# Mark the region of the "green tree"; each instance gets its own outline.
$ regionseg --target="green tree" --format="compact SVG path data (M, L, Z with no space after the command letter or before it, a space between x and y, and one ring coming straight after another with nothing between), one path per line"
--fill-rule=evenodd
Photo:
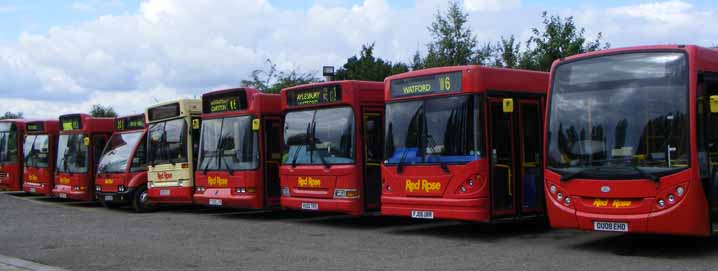
M90 115L94 117L116 117L117 115L112 106L105 106L98 104L94 104L96 105L93 105L90 111Z
M407 72L409 71L408 65L401 63L393 63L374 56L373 52L375 45L374 43L371 44L363 45L359 57L353 56L347 59L347 61L336 73L335 80L357 80L378 81L382 81L387 77L396 74Z
M253 71L250 76L252 78L241 81L241 85L247 87L252 87L260 91L268 93L279 93L281 89L320 81L313 73L303 73L295 70L287 71L279 71L276 65L269 58L265 61L269 66L267 70L258 69Z
M427 45L428 51L426 58L424 60L424 68L432 67L474 64L480 64L476 61L481 61L481 57L477 58L477 39L466 23L468 22L468 13L465 13L460 3L456 1L450 1L449 6L444 15L440 10L434 15L434 20L428 28L433 40L432 42Z
M21 112L14 113L7 111L9 112L5 112L4 115L0 116L0 120L7 119L23 119L23 113Z
M501 37L501 41L498 42L496 46L496 52L497 56L495 60L496 65L495 66L507 68L517 68L519 65L521 59L520 42L517 42L513 35L508 38Z
M544 71L549 71L554 60L577 54L609 48L610 44L600 42L603 34L599 33L594 41L589 41L584 37L585 29L579 28L575 25L573 17L563 18L556 15L549 16L547 12L542 12L543 24L543 29L533 28L532 35L527 42L527 51L522 54L522 58L519 62L521 68Z
M410 63L411 69L412 71L419 70L424 68L424 62L421 56L419 51L417 50L412 58L412 62Z

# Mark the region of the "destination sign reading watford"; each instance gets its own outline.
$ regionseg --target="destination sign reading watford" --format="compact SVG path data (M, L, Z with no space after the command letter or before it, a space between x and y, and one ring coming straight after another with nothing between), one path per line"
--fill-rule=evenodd
M287 93L287 104L290 106L298 106L313 105L325 103L329 103L336 102L341 100L341 89L339 85L333 85L331 86L324 86L316 88L304 89L299 90L291 91Z
M452 72L450 73L445 73L402 79L392 80L390 84L390 91L391 97L395 97L414 96L455 92L460 92L461 88L462 72Z

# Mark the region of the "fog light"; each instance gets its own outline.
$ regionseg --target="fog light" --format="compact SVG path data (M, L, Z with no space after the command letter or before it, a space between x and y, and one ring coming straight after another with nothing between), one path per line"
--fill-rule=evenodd
M386 188L387 192L391 192L392 190L391 186L389 185L388 184Z
M683 187L682 186L679 186L676 188L676 192L678 196L683 196L684 192L685 192Z
M123 185L119 185L118 188L118 192L124 192L126 191L126 187Z
M101 186L100 185L96 185L96 190L97 192L101 192Z
M281 192L282 196L289 197L290 195L290 191L288 187L282 187Z
M550 192L551 194L555 194L557 190L556 186L555 185L551 185L550 188Z
M670 203L674 203L675 201L675 196L673 194L669 194L667 198L669 202Z
M569 205L571 204L571 200L570 197L565 197L564 203L566 204L564 205Z
M559 192L557 195L557 199L560 201L563 200L563 194Z
M466 188L462 185L460 188L460 192L464 193L465 191L466 193Z
M334 198L355 198L359 197L359 194L357 190L355 189L335 189L334 196Z
M663 199L659 199L661 200L657 200L659 201L657 202L659 207L663 208L665 205L665 201Z

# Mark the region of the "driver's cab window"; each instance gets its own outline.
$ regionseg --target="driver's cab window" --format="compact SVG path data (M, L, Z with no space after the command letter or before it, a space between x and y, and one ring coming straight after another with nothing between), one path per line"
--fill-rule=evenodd
M143 137L136 150L134 155L132 159L131 168L131 172L134 172L147 170L147 153L146 136L143 136Z
M106 144L107 138L105 135L97 135L93 136L93 145L94 165L96 169L102 155L104 148Z

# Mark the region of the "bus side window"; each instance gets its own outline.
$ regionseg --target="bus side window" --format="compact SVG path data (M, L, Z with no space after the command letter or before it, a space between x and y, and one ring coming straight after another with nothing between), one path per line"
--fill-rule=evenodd
M137 149L132 160L131 167L131 172L143 171L147 169L147 154L146 147L147 149L146 139L144 136L142 140L140 143L137 147Z
M100 159L106 144L107 139L106 136L102 135L95 135L93 138L94 145L93 146L94 164L95 168L96 168Z

